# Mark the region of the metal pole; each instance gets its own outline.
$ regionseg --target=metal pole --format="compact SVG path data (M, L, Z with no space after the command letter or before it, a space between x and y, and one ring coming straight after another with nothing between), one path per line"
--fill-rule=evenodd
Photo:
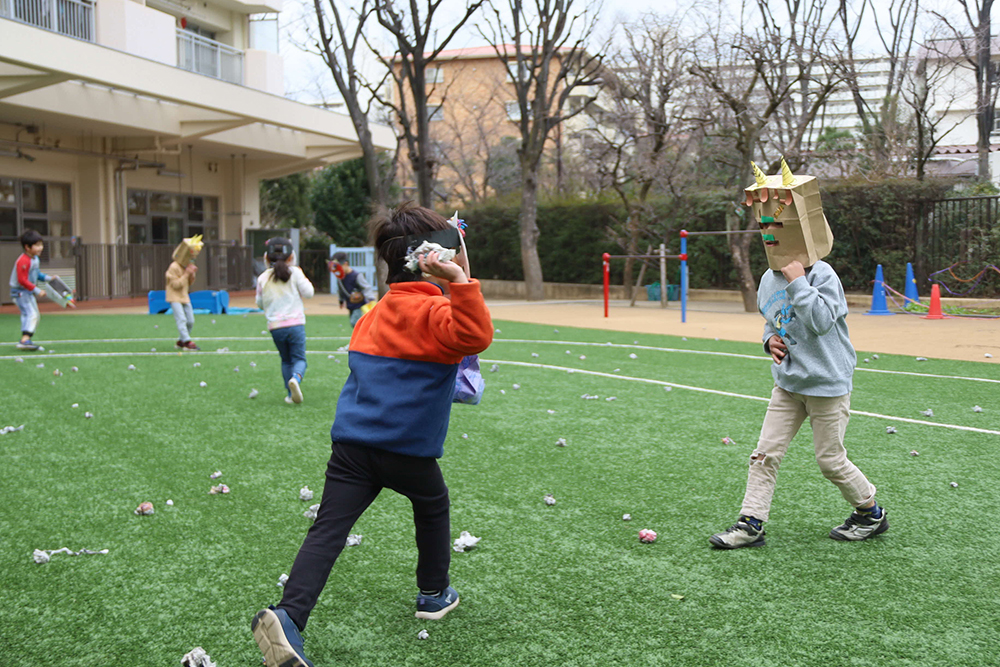
M666 256L665 244L661 243L659 247L660 263L661 304L661 308L667 308L667 295L666 272Z
M609 253L605 253L602 255L603 269L603 282L604 304L604 317L608 319L609 309L609 265L610 257Z
M686 323L686 310L688 290L687 244L687 238L688 232L685 230L680 230L680 237L681 271L681 319L682 323Z

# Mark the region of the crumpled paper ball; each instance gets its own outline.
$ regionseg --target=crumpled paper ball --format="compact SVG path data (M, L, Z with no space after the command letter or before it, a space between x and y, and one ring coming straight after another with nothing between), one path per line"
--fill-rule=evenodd
M473 536L467 531L462 531L459 538L454 539L453 551L461 553L473 548L477 545L481 538Z
M531 353L531 357L534 358L538 358L540 354L532 352L534 353Z
M222 476L222 472L217 470L211 474L210 475L210 479L216 479Z
M549 414L555 414L556 412L556 411L551 409L547 409L546 413L547 412Z
M249 365L250 365L251 368L255 368L256 367L256 363L253 361L251 361Z
M933 417L934 415L933 409L928 408L927 410L921 411L921 415L922 414L928 417Z
M551 506L556 504L556 500L553 494L546 494L543 499L546 505Z
M318 511L321 505L317 503L310 506L303 514L304 517L313 521L316 521Z
M169 498L166 502L166 505L169 506L173 506L174 504L174 502L170 499Z
M151 515L155 512L154 508L153 503L147 501L142 503L133 511L137 515Z
M639 531L639 540L644 543L651 543L655 541L657 537L657 533L655 531L648 529L643 529Z
M17 427L13 426L7 426L0 429L0 435L5 435L9 433L21 431L25 428L23 424Z
M313 499L314 495L313 491L308 488L308 486L305 486L300 489L300 501L308 501Z
M89 419L94 417L94 414L88 411L84 414L85 418Z
M456 256L457 251L428 241L424 241L412 251L406 255L404 265L410 271L415 273L419 272L419 255L425 255L433 252L437 252L439 257L439 261L444 262L452 260Z
M975 413L980 413L984 410L978 405L976 405L972 407L972 411Z
M425 640L429 638L429 635L426 629L423 629L419 631L417 636L418 640Z
M604 399L608 402L609 402L617 400L617 397L613 396L611 396Z
M279 576L279 578L277 584L278 587L284 587L288 580L288 575L284 573Z
M499 371L499 365L497 364L493 364L490 369L490 372L495 372Z
M951 482L950 485L953 488L958 488L958 486L959 486L957 482Z
M517 390L518 390L522 387L520 385L515 383L515 384L512 385L512 389Z
M917 362L928 361L928 359L924 357L916 357L916 359L915 359Z
M897 429L895 427L891 426L887 426L886 429L886 433L889 434L893 434L897 433Z
M733 445L737 444L735 442L732 438L728 437L723 437L722 439L722 443L728 445Z
M910 452L911 456L919 456L919 452L915 450L913 450Z
M627 513L625 514L623 514L622 519L624 521L630 521L632 517L631 518L631 514Z
M221 485L211 487L209 494L213 495L222 494L226 494L230 493L230 488L225 484L219 484Z
M136 368L134 364L130 364L127 368L127 370L132 371L136 370Z
M355 546L359 546L362 542L363 536L359 534L351 534L347 537L346 544L347 547Z
M181 663L181 667L216 667L216 663L211 660L209 654L201 647L196 647L182 658Z
M256 398L259 394L258 390L254 389L253 388L250 392L248 397L251 399Z
M566 447L567 445L567 440L564 438L558 438L555 444L560 447Z
M200 387L204 388L208 386L206 381L201 381L199 384Z
M201 363L199 362L195 362L193 365L194 368L197 368L201 366Z
M33 552L33 558L36 563L41 564L47 563L51 560L49 554L44 551L36 548Z

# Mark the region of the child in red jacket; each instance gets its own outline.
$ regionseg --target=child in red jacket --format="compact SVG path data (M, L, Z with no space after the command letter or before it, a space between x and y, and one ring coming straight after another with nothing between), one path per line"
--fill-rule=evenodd
M460 598L448 579L451 545L448 491L436 459L442 456L459 362L466 356L484 351L492 343L493 325L477 281L467 277L458 256L455 261L441 261L436 251L421 255L417 274L405 268L406 255L426 240L454 250L461 247L458 230L435 212L408 201L393 210L380 211L369 223L376 254L387 263L390 292L357 324L351 339L349 357L350 374L340 396L331 433L332 449L320 508L292 567L280 604L257 612L252 622L253 634L269 665L312 667L303 654L301 633L355 522L385 487L407 496L412 503L418 551L416 617L437 620L456 607ZM423 279L423 274L448 283L450 300L438 285Z

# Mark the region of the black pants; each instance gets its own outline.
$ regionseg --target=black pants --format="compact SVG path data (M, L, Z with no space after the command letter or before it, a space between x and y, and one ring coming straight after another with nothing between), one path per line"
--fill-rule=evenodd
M333 442L323 495L315 523L309 530L292 567L279 607L284 609L300 629L304 628L353 525L384 488L389 488L407 497L412 502L418 552L416 574L418 587L425 590L443 589L449 585L450 548L451 544L448 491L436 459L408 456L382 450Z

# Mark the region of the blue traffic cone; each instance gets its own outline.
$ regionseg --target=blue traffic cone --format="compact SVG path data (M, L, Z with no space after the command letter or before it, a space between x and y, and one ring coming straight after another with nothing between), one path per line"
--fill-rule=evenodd
M904 294L904 306L910 303L920 303L918 291L913 270L912 264L908 262L906 266L906 274Z
M877 267L874 285L871 308L865 315L891 315L895 314L888 310L887 305L882 265L880 263Z

